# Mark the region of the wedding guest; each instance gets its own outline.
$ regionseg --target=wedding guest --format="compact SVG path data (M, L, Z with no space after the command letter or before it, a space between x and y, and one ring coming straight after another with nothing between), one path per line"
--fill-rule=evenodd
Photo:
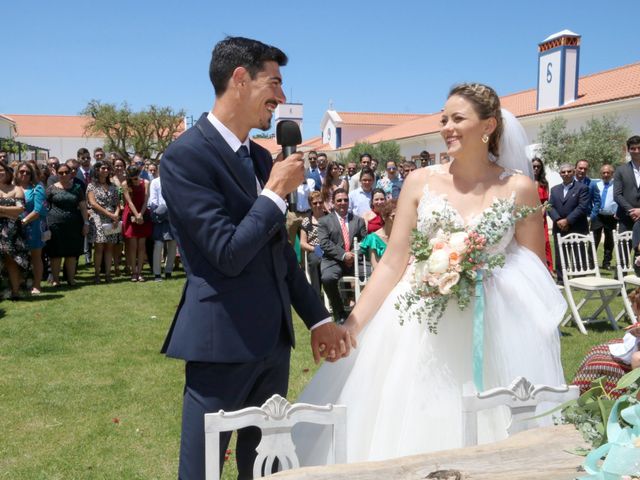
M372 189L371 203L370 204L371 210L362 216L367 226L367 233L371 233L378 230L383 227L384 221L381 214L383 207L387 201L385 191L379 188Z
M398 199L403 182L400 177L396 161L392 160L388 160L386 163L386 176L380 179L376 187L384 190L387 197L387 199Z
M368 153L364 153L360 155L360 171L356 173L350 178L349 183L349 191L352 191L360 187L360 177L362 169L366 167L371 169L372 156Z
M363 255L370 260L372 268L375 268L386 249L390 236L395 216L397 202L394 200L389 200L381 209L381 215L383 219L383 227L373 232L368 234L360 244L360 248Z
M83 182L85 191L87 187L91 181L92 174L91 169L91 156L89 150L85 148L80 148L77 152L77 159L79 166L76 173L76 177Z
M93 152L93 161L91 162L91 166L93 166L96 162L100 161L104 161L106 159L106 155L104 149L101 147L96 147Z
M349 208L351 212L358 216L363 217L371 210L371 205L372 191L374 183L374 172L369 168L365 166L360 173L360 187L354 190L349 192Z
M166 247L166 255L164 269L165 279L171 279L176 257L177 244L171 232L171 227L166 202L162 194L160 175L159 167L157 171L158 175L150 184L149 207L153 224L153 232L152 236L154 242L152 267L155 281L162 281L162 274L161 263L163 251Z
M374 184L375 186L380 178L380 175L378 171L378 167L379 163L377 159L375 158L371 158L370 167L374 173Z
M119 154L112 152L112 155L114 159L112 163L112 173L111 182L116 186L118 194L120 210L122 211L124 207L124 200L123 187L126 183L126 163ZM120 273L120 267L124 243L122 231L117 234L117 240L113 247L113 253L114 275L119 277ZM129 274L127 267L125 265L126 274Z
M321 191L322 193L326 211L329 212L333 210L333 205L332 201L333 197L333 192L340 188L348 191L349 187L347 182L343 179L340 178L338 163L332 161L328 163L324 180Z
M75 277L77 261L77 257L83 252L83 241L89 230L88 214L85 193L81 183L74 181L73 171L66 163L60 165L56 173L58 180L46 190L48 203L50 207L47 220L51 235L46 247L50 258L52 279L51 285L56 288L60 283L59 277L62 259L64 258L64 266L67 282L71 287L76 285Z
M366 235L366 228L364 220L348 211L349 205L348 193L345 189L339 188L334 191L333 203L336 210L320 219L318 229L318 241L323 253L321 265L321 281L331 305L334 318L338 323L342 323L345 318L345 309L338 288L339 279L346 275L352 274L356 257L352 249L353 243L355 238L361 241Z
M24 212L24 192L21 187L13 184L13 170L5 162L0 162L0 255L8 274L10 287L10 299L15 300L19 299L19 290L21 282L21 269L28 270L29 266L29 252L25 237L22 232L19 216Z
M89 208L89 218L90 224L89 239L95 246L94 271L94 284L100 283L100 272L104 261L105 278L107 283L111 282L111 269L113 254L113 247L117 242L120 229L120 208L117 187L110 181L110 168L107 162L96 161L93 168L93 178L87 189L87 196Z
M561 165L559 173L562 179L562 183L553 187L550 192L550 208L548 212L550 217L553 221L553 232L555 251L556 276L559 284L563 283L561 260L557 237L558 232L563 236L572 233L587 234L589 230L588 217L591 207L589 187L575 178L575 166L566 163Z
M535 180L541 204L545 204L549 199L549 186L545 170L544 164L540 158L534 157L532 160L532 166ZM549 235L548 223L546 213L543 216L543 225L545 240L545 251L547 268L553 276L553 263Z
M149 166L147 167L147 171L150 178L152 180L158 177L158 167L153 163L149 163Z
M328 163L327 155L326 154L321 152L317 156L318 170L320 177L321 181L320 185L323 185L328 169L327 167Z
M614 186L612 178L615 170L611 164L603 164L600 170L601 180L594 182L601 200L599 211L591 219L591 229L594 235L596 251L600 243L601 238L604 234L604 248L602 268L607 270L611 269L611 263L614 245L613 234L617 227L617 220L615 216L617 209L617 205L614 199Z
M305 179L310 179L314 180L314 188L316 191L320 191L322 184L322 180L319 168L318 167L318 154L315 150L308 151L307 157L309 168L305 172Z
M411 160L406 160L408 161L403 162L403 174L402 176L403 180L412 172L416 170L417 168L416 162Z
M617 167L614 176L614 200L618 206L617 210L618 224L618 229L620 232L631 231L635 222L640 221L640 197L638 189L638 178L640 178L640 136L634 135L628 139L626 144L630 159L629 163Z
M15 180L15 184L23 189L25 201L25 210L22 215L21 222L27 245L30 251L33 276L33 283L31 291L31 295L39 295L41 292L41 284L44 268L42 256L42 250L45 244L42 238L42 224L47 215L46 194L43 184L38 180L39 176L39 171L36 166L28 162L21 162L18 167L17 175Z
M152 236L152 224L147 209L147 205L149 197L149 182L140 178L140 168L134 165L130 165L126 172L127 177L126 182L123 186L123 192L125 204L123 211L122 222L123 235L127 244L127 260L132 282L144 282L143 270L145 254L145 244L146 238Z
M420 167L423 168L432 164L431 159L431 157L428 151L424 150L420 153L419 157L420 161Z
M577 161L575 165L575 176L576 180L589 187L590 208L589 217L591 219L595 218L600 208L601 199L600 198L600 193L596 187L596 183L591 180L588 176L589 166L589 162L585 159Z
M319 246L318 237L318 230L319 220L325 215L321 192L312 191L309 195L309 203L311 207L311 211L302 221L300 236L300 248L307 253L307 272L309 276L311 285L320 296L321 285L320 276L320 268L322 256L322 251Z
M309 203L309 196L311 192L315 191L315 181L311 178L305 178L296 191L296 203L293 205L289 205L286 218L286 227L290 244L295 245L296 238L301 227L303 219L307 217L311 210Z

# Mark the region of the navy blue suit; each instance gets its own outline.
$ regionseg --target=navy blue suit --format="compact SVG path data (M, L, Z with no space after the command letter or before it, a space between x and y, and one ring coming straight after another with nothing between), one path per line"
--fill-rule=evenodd
M549 201L551 205L548 213L553 221L553 235L555 247L555 265L558 279L562 279L562 272L557 239L557 233L564 235L571 233L588 234L589 230L588 217L591 211L592 203L589 187L578 181L574 180L565 197L563 195L564 185L560 184L551 188ZM557 221L561 219L567 219L570 229L566 232L561 232L557 225Z
M175 237L179 244L187 278L182 297L162 350L168 356L187 360L180 465L180 477L186 480L204 478L204 444L203 413L221 409L232 410L260 404L275 393L287 394L290 347L294 345L291 305L309 328L329 315L300 269L294 252L287 240L284 214L270 198L257 195L255 182L248 183L238 158L204 114L195 125L172 143L163 156L161 183ZM240 476L250 475L258 437L253 431L239 435L237 456ZM252 141L250 151L256 176L262 185L267 181L272 165L270 153ZM223 438L221 456L228 441L228 436Z

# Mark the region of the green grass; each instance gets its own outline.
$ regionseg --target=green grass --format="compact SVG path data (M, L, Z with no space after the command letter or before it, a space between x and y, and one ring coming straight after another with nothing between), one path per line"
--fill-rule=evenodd
M90 285L91 272L83 266L79 271L80 288L52 290L46 287L42 296L18 302L1 301L0 309L0 480L101 479L176 479L179 442L183 378L183 362L165 358L159 351L179 299L184 277L160 283L148 282L140 284L122 280L109 285ZM588 347L622 334L603 325L588 327L589 335L584 337L572 326L563 329L563 362L567 379L571 378ZM299 348L293 351L289 398L295 399L316 370L309 349L309 335L300 321L295 319ZM228 468L224 478L233 478L234 469Z

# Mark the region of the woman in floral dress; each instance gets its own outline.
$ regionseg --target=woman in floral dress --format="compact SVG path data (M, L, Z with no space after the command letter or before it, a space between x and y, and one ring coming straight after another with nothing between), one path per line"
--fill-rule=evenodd
M24 192L22 188L12 184L13 176L13 169L4 163L0 163L0 256L3 264L8 274L11 291L11 299L18 299L21 280L20 268L26 270L29 266L29 253L19 216L24 212Z
M93 168L93 180L87 188L87 196L89 207L89 219L90 223L89 240L95 245L94 272L94 283L100 283L100 271L104 258L105 276L108 284L111 280L111 266L113 255L113 247L118 241L118 233L120 229L120 208L117 187L110 182L110 168L107 163L98 161Z

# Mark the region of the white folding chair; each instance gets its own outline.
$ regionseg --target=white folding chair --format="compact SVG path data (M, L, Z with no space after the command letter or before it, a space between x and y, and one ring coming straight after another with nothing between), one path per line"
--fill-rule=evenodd
M614 329L619 328L610 307L611 302L624 288L623 281L601 277L597 261L597 256L593 234L591 232L587 235L571 233L564 236L558 234L557 239L562 269L565 296L570 307L572 315L565 318L562 324L566 325L572 317L582 334L587 334L585 323L595 322L602 311L606 312L609 321ZM591 299L600 300L601 304L591 316L583 321L580 315L580 309ZM584 297L576 305L573 289L585 292ZM626 310L626 305L622 313Z
M632 247L632 232L628 231L621 233L613 231L614 241L614 252L616 264L617 278L623 282L622 297L625 307L625 311L633 313L630 318L632 323L637 323L638 319L634 313L628 295L627 289L634 289L640 287L640 278L636 275L633 267L635 259L635 254ZM618 321L622 316L622 312L616 318Z
M342 277L339 284L339 288L344 289L345 292L354 292L355 300L357 302L360 296L362 290L366 284L368 279L368 273L367 265L368 261L362 253L360 247L360 241L355 237L352 251L355 255L354 268L354 275Z
M222 410L216 413L205 414L205 464L206 480L220 480L220 433L239 429L250 426L260 427L263 436L256 449L257 455L253 469L253 478L260 478L270 473L277 458L281 471L300 467L291 435L291 430L294 425L301 422L332 426L332 449L333 463L346 463L346 406L334 405L320 406L302 403L290 404L285 398L275 394L260 407L250 407L234 412L226 412Z
M543 402L550 402L560 404L579 397L579 387L563 385L559 386L533 385L525 377L518 377L507 387L499 387L479 393L475 392L463 395L462 407L463 411L463 441L465 447L476 445L478 441L478 434L477 415L479 411L494 408L500 406L505 406L509 408L511 416L511 422L506 432L510 435L538 426L536 415L536 407Z
M308 282L311 283L311 280L309 272L308 256L308 252L305 250L300 249L302 250L303 258L303 266L305 274L306 277Z

